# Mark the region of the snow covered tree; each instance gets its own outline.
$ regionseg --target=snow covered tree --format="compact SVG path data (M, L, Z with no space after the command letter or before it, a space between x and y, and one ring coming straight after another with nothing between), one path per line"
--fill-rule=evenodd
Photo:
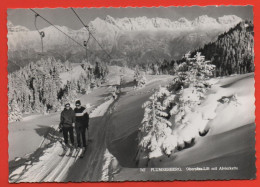
M181 70L186 69L182 72L179 72L178 75L179 75L169 89L175 91L177 97L176 102L172 108L171 107L170 113L174 118L174 126L176 127L174 131L177 131L179 135L177 136L179 146L186 144L194 139L199 133L201 127L195 127L190 121L192 115L196 115L198 117L197 120L200 122L200 117L195 110L196 106L200 105L203 98L205 98L205 93L208 89L210 84L206 81L213 76L215 66L211 64L207 61L205 61L205 57L198 52L192 59L189 52L185 57L186 61L179 66ZM177 84L181 85L179 89L175 89ZM199 126L199 122L195 125Z
M159 68L157 64L153 64L153 67L154 75L159 75Z
M206 81L207 80L212 77L213 77L213 73L215 70L215 65L208 63L211 61L205 61L205 56L202 56L200 52L197 52L195 56L192 59L190 56L190 52L184 55L184 57L185 61L181 63L178 67L178 72L177 74L180 81L183 82L186 87L187 87L191 84L200 86L203 84L207 84Z
M138 65L136 65L134 71L134 78L136 78L140 76L140 69Z
M143 87L146 83L147 81L144 75L141 74L140 70L138 65L136 65L134 75L134 84L135 88L139 88Z
M169 142L172 133L171 126L172 126L171 122L166 119L170 115L167 111L167 106L174 100L174 96L165 88L161 88L150 97L148 101L143 104L143 108L145 108L144 112L144 116L140 130L139 138L139 142L140 152L148 153L148 159L152 158L162 156L164 153L168 155L174 150L176 142Z
M35 93L35 96L33 106L33 110L38 113L40 113L42 110L41 104L39 98L39 93Z
M215 71L215 65L211 64L210 65L210 61L205 61L205 56L202 56L200 52L197 52L195 56L194 55L195 59L195 62L196 66L195 66L197 70L197 79L201 80L205 81L204 80L208 79L213 76L213 72Z
M9 122L16 121L21 121L22 119L22 113L16 101L14 99L10 104L9 102L8 108L9 106L8 114L9 112L8 118Z
M203 126L200 126L199 121L203 119L199 117L197 123L198 127L194 127L190 121L191 115L197 115L193 108L199 105L204 97L208 87L207 80L212 77L215 66L206 61L205 62L205 57L198 53L192 58L190 56L190 52L184 56L184 60L176 69L176 77L171 84L166 88L160 88L159 91L155 92L143 106L145 108L143 121L142 122L139 135L139 144L141 155L145 156L146 154L149 159L159 157L163 155L170 155L177 150L177 147L182 147L190 143L199 133Z

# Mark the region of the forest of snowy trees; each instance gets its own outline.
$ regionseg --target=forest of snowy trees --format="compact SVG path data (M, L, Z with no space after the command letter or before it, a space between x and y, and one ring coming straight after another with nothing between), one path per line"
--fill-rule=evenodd
M150 97L148 101L143 104L144 112L144 116L139 132L139 150L136 158L139 165L144 166L147 164L147 160L165 155L169 156L176 151L181 149L193 141L196 136L205 132L205 123L198 123L197 130L188 131L189 128L193 128L197 124L190 125L189 119L189 115L194 112L193 110L201 101L210 85L207 81L212 77L215 70L215 65L210 64L209 61L205 61L205 57L198 52L192 59L189 52L185 57L185 61L178 65L176 72L177 76L171 84L166 87L162 87ZM139 162L144 160L145 163L139 163ZM194 132L191 135L190 132Z
M205 45L202 49L198 49L204 56L205 54L206 59L211 60L212 64L216 65L216 76L224 76L234 74L240 74L252 72L254 71L254 30L253 23L248 21L239 23L236 27L231 29L225 33L220 35L216 41ZM196 51L192 53L193 55Z
M106 67L97 62L94 66L90 64L83 64L82 67L85 71L85 73L80 75L78 79L73 79L64 84L63 84L59 74L66 72L70 72L72 69L70 62L67 61L63 63L52 58L42 59L36 62L32 62L19 70L8 75L8 97L9 117L9 121L18 121L22 119L22 114L39 113L43 113L49 110L59 111L66 102L74 102L77 97L77 94L84 93L99 84L99 79L104 79L108 71Z
M206 59L212 61L210 62L216 66L215 72L215 76L224 76L234 74L240 74L252 72L254 71L254 38L253 23L249 21L243 21L228 31L218 36L217 40L205 45L204 47L193 51L190 55L195 55L199 51L204 55ZM170 61L164 60L159 64L159 72L162 74L175 74L177 65L185 61L185 58L179 60L174 60Z

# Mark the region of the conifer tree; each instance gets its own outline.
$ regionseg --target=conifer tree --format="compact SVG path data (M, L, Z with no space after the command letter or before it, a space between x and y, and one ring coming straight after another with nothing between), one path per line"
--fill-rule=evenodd
M171 126L172 126L171 122L166 119L169 115L166 111L167 107L166 107L170 102L174 100L174 98L166 88L160 88L157 92L150 97L148 101L144 103L143 108L145 107L144 116L140 130L141 136L139 146L140 144L140 152L147 152L149 158L157 157L162 155L165 151L168 155L172 151L171 147L171 143L169 142L167 137L171 136Z
M9 112L8 119L10 122L15 121L21 121L22 119L22 113L16 101L14 100L8 105L9 107Z

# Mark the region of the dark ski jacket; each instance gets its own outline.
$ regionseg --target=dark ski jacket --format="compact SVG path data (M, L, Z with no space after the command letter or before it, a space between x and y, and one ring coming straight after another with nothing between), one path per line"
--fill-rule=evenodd
M81 106L81 108L77 109L79 108L75 108L74 110L76 117L76 126L79 126L77 127L82 126L88 128L89 122L89 115L86 111L85 112L86 108Z
M72 123L75 123L75 113L72 108L68 109L64 108L65 109L61 112L60 121L60 127L72 127Z

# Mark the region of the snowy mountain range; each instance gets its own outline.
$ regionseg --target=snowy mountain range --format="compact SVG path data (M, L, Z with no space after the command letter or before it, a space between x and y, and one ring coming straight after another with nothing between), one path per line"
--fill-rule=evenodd
M238 17L233 15L220 17L216 19L206 16L208 15L204 15L199 17L192 21L190 21L185 18L181 18L177 21L172 21L168 19L164 18L149 18L145 17L129 18L123 18L119 19L119 18L116 19L110 16L107 16L105 20L102 20L98 18L92 22L91 23L92 25L97 26L96 23L101 24L108 23L117 28L120 30L126 31L155 30L190 30L198 28L204 27L208 28L211 27L211 29L216 28L223 28L221 27L229 28L231 24L232 25L241 21L241 18Z
M193 20L189 20L185 18L181 18L176 21L164 18L149 18L145 17L127 18L114 18L108 15L105 19L97 18L89 23L89 27L93 34L107 52L117 58L124 58L127 62L132 61L137 63L153 61L150 54L156 58L180 58L186 52L195 48L200 47L216 38L220 34L228 30L243 20L235 15L228 15L217 18L217 19L203 15ZM30 30L22 26L15 26L10 22L8 22L8 42L9 52L16 51L34 50L40 52L41 50L41 42L39 34L36 30ZM45 32L45 36L43 40L44 47L44 51L49 51L61 53L68 52L74 54L79 52L85 54L84 49L53 27L49 26L40 30ZM88 38L88 33L86 29L82 28L78 30L73 30L64 26L56 26L77 41L81 43ZM88 45L90 51L98 51L100 48L92 37Z

